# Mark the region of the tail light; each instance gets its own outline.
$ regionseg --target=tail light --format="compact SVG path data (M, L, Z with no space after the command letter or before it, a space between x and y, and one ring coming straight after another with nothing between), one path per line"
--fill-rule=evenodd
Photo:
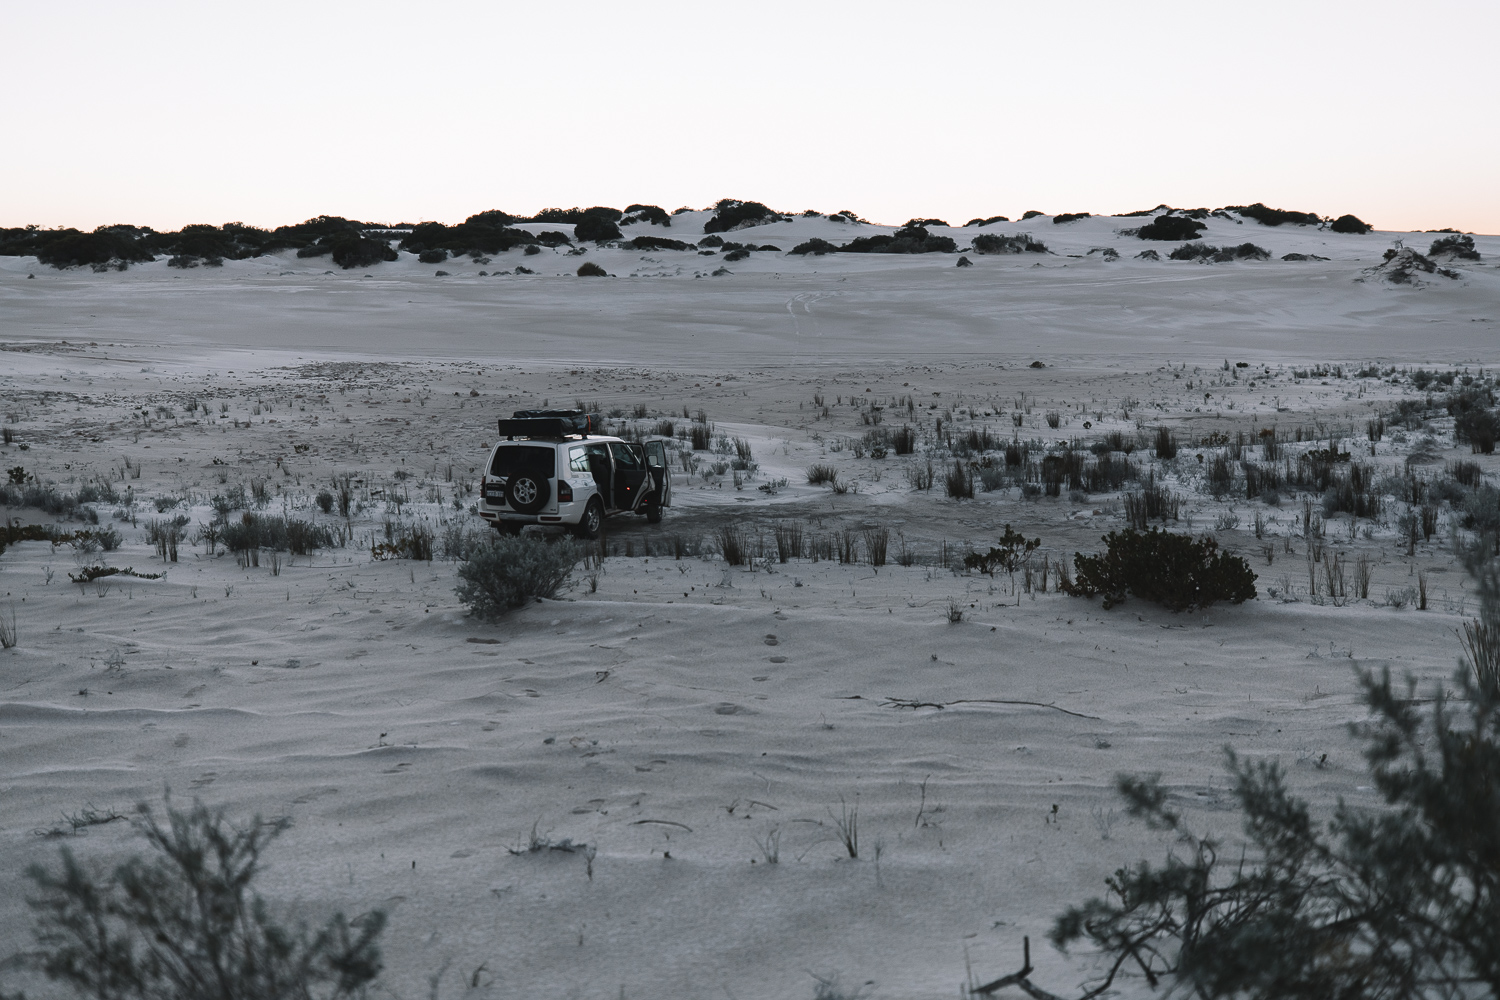
M557 486L557 497L559 502L565 503L573 501L573 489L569 483L559 479Z

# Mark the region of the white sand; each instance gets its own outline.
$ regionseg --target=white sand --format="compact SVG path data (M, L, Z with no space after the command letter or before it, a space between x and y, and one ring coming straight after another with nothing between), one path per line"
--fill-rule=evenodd
M329 276L323 261L275 258L179 273L159 264L99 276L0 257L0 396L18 439L0 457L70 490L96 475L137 491L136 521L159 516L147 498L188 495L201 522L213 493L267 479L271 512L318 518L310 498L337 471L411 495L407 516L454 519L501 413L542 402L705 409L721 429L751 440L761 472L742 489L678 475L678 505L659 528L631 520L610 536L638 553L672 533L699 538L731 516L766 538L775 518L798 518L813 532L886 524L922 555L913 567L802 561L729 571L718 558L611 557L597 578L491 626L468 620L453 594L453 563L373 562L360 544L253 570L194 546L165 568L136 526L110 562L168 576L78 588L72 549L21 542L0 555L0 613L14 610L21 641L0 663L0 951L26 944L23 865L52 858L58 843L35 836L86 803L122 809L162 792L296 821L272 852L262 891L311 915L388 908L386 985L415 996L441 968L443 997L811 997L816 972L881 997L951 997L970 959L979 979L1012 971L1030 934L1040 982L1065 994L1091 967L1039 943L1054 915L1128 860L1161 858L1169 844L1119 814L1103 839L1116 771L1160 771L1196 825L1234 836L1219 747L1279 759L1318 809L1371 796L1346 723L1363 717L1354 670L1385 667L1434 680L1452 671L1465 591L1442 530L1408 560L1389 523L1350 542L1344 517L1330 523L1329 547L1380 557L1371 599L1337 607L1309 602L1299 506L1190 500L1194 531L1234 509L1241 526L1218 534L1261 574L1259 601L1180 616L1132 600L1118 609L930 566L941 545L982 544L1010 521L1063 557L1121 526L1118 496L1024 501L1005 491L962 502L910 491L895 456L879 462L827 446L870 429L838 397L913 397L925 426L944 411L1007 438L1020 397L1025 436L1052 440L1168 422L1189 436L1261 426L1351 428L1411 389L1367 380L1291 376L1311 363L1495 364L1498 240L1480 238L1485 263L1461 267L1463 279L1412 291L1352 280L1377 261L1391 234L1352 237L1213 221L1205 240L1327 255L1331 262L1204 265L1048 257L923 257L751 258L710 279L721 258L589 250L618 280L559 277L575 257L499 255L488 269L449 261L447 279L411 259ZM989 230L1035 233L1061 254L1143 247L1112 232L1137 220L1033 221ZM886 230L800 220L726 236L779 245ZM63 841L86 858L117 859L132 840L120 823ZM1430 441L1386 438L1373 462L1395 466L1415 447L1466 460L1439 423ZM810 462L831 461L859 490L839 497L801 481ZM1432 582L1428 612L1383 605L1421 567ZM512 854L534 827L545 837L590 845L595 854ZM841 801L859 808L858 861L833 836ZM355 526L365 536L390 514L374 496ZM768 865L756 840L780 829L780 865ZM691 238L688 221L629 233ZM542 274L478 278L522 261ZM950 704L946 709L894 707L891 697ZM1276 377L1252 390L1245 376L1267 364ZM1269 520L1264 544L1248 531L1256 510ZM1255 364L1224 385L1223 360ZM1265 595L1286 585L1305 591L1288 604ZM772 497L755 487L782 475L791 483Z

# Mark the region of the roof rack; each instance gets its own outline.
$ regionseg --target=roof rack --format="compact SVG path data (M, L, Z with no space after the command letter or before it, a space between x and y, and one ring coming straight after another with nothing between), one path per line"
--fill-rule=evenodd
M498 433L508 439L519 437L534 438L561 438L573 435L586 437L591 433L598 433L600 425L599 416L579 410L515 410L511 418L499 418L498 423Z

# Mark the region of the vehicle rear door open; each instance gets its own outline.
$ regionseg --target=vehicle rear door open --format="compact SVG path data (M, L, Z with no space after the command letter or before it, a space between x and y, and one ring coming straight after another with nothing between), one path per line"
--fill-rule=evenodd
M647 471L644 448L640 445L621 442L610 442L609 446L614 462L614 505L617 509L632 511L636 509L647 477Z
M650 441L645 444L646 463L656 496L656 502L664 507L670 506L670 471L667 465L665 444L661 441Z

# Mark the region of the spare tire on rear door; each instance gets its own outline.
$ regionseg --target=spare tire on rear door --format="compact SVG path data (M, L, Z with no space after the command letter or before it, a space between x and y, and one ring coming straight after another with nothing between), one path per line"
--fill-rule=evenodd
M525 514L535 514L545 505L550 495L550 485L547 478L534 471L523 471L511 475L507 483L505 492L507 501L512 510Z

